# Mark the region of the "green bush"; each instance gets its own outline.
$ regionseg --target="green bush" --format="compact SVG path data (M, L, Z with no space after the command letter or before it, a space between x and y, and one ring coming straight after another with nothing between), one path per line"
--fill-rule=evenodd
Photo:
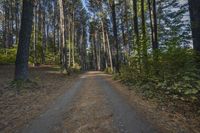
M6 49L0 49L0 64L14 64L16 59L17 48L15 46L14 48Z
M142 70L140 71L138 66L137 65L137 58L131 57L133 58L129 58L129 64L123 65L121 66L119 78L125 83L129 85L135 86L140 89L145 92L144 93L148 92L147 93L152 96L151 92L153 92L158 93L163 92L163 94L169 95L175 98L188 101L193 101L198 99L198 94L200 94L200 71L196 68L194 54L192 50L188 49L179 48L175 48L167 51L165 51L159 52L159 56L158 54L159 59L156 66L155 66L152 55L149 55L148 64L148 72L150 73L145 73L144 67L142 66ZM158 73L154 72L157 71Z
M112 71L111 67L108 67L103 71L108 74L112 74L113 73L113 69Z
M70 72L75 73L80 73L81 71L81 66L77 63L75 63L73 67L70 68Z

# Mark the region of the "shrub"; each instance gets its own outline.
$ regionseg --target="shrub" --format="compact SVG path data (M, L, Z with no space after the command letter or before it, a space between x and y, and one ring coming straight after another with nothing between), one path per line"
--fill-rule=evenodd
M113 73L113 69L112 71L111 67L108 67L103 71L108 74L112 74Z
M145 73L144 67L142 66L142 70L140 71L138 66L137 65L137 58L131 57L133 58L129 58L129 63L121 66L119 78L125 83L129 85L135 86L139 88L143 91L154 92L160 92L160 91L167 95L170 95L175 98L188 101L193 101L198 99L198 94L200 94L200 71L196 68L194 54L192 50L189 49L177 48L176 48L165 51L159 52L158 58L159 56L158 64L155 66L152 55L149 55L148 64L148 72L150 73ZM158 70L158 73L155 72L155 70Z
M14 64L16 59L17 48L15 47L8 49L0 49L0 64Z

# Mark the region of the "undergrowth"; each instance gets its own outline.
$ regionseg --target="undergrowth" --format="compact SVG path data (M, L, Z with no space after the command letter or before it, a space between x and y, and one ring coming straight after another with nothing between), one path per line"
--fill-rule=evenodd
M114 79L118 79L122 81L125 85L132 86L129 88L135 89L140 92L147 98L151 99L156 98L161 101L169 100L172 101L176 100L185 102L190 103L194 106L200 106L200 71L197 66L195 55L192 50L178 48L180 49L173 49L172 51L164 52L159 52L159 58L156 67L154 63L153 58L150 54L149 56L148 63L148 71L142 65L142 70L139 70L137 65L137 58L133 57L128 59L129 63L121 66L120 73L114 75Z

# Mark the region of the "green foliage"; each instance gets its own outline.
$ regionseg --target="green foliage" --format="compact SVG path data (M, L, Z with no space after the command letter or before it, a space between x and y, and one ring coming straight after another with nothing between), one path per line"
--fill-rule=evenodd
M136 58L130 58L129 60L130 64L128 65L124 65L121 67L120 74L120 79L125 83L132 86L135 86L141 89L150 97L152 97L154 91L156 93L160 93L160 92L173 98L188 101L193 101L198 100L198 94L200 94L200 71L196 68L195 63L193 51L189 49L179 48L175 48L167 51L160 52L158 56L159 56L159 61L156 63L158 63L155 68L155 66L152 58L150 54L151 59L150 57L148 61L149 66L148 68L149 73L147 74L143 73L143 69L141 73L136 66L137 60ZM158 73L154 72L158 69Z
M0 64L14 64L16 59L17 48L15 47L8 49L0 49Z
M72 68L68 68L70 69L70 73L80 73L81 71L81 66L77 63L76 62Z
M52 41L49 41L47 46L46 46L44 51L45 57L45 64L55 65L59 65L60 60L60 56L59 53L54 51L54 46L52 45L54 45ZM37 64L41 64L42 62L42 54L43 50L42 45L42 33L39 33L38 36L36 47L36 61L35 63ZM34 44L33 35L35 34L33 30L32 35L30 49L29 63L32 64L34 63L34 59L35 58L34 55L35 57Z
M55 55L53 52L47 51L45 54L45 62L46 64L59 65L60 61L60 55L58 54Z
M103 71L108 74L112 74L113 72L111 67L108 67Z

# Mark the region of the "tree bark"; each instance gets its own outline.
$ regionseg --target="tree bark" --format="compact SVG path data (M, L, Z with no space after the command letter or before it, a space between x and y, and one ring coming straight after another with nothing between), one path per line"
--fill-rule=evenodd
M138 56L138 62L140 73L141 71L141 50L140 52L141 48L139 36L139 32L138 19L138 15L137 4L137 0L133 0L133 7L134 19L133 17L134 21L133 19L134 23L134 32L136 37L136 41Z
M188 0L189 2L189 7L191 22L192 31L193 45L194 50L198 52L199 54L200 52L200 1L198 0Z
M45 10L46 9L42 8L42 12L43 20L42 25L43 25L42 29L43 33L42 40L42 64L45 64L45 59L46 45L46 40L47 42L46 38L47 40L46 29L46 24L45 20L46 22L45 18L46 20Z
M103 45L104 51L105 67L106 68L108 68L107 56L106 47L106 43L105 39L106 41L105 35L104 24L103 20L101 20L102 34Z
M158 32L157 25L157 15L156 2L157 1L153 0L153 17L154 31L154 42L153 49L156 50L158 49L158 39L157 30Z
M73 16L72 29L72 62L73 68L75 65L75 33L76 35L75 30L75 14L73 10Z
M107 29L106 31L105 35L106 33L106 37L108 48L109 58L111 70L113 73L113 63L112 59L111 46L110 45Z
M152 13L151 0L148 0L148 7L149 11L150 23L151 34L152 48L154 48L154 38L153 33L154 35L153 30L154 32L153 25Z
M22 12L21 25L19 37L19 42L16 59L15 66L15 80L24 80L22 81L28 80L28 68L29 50L30 40L31 36L33 20L33 11L34 1L30 0L23 0L23 7Z
M59 27L60 31L60 40L61 44L60 45L61 59L61 66L62 70L67 71L66 56L66 48L64 34L64 15L63 4L62 0L59 0L58 3L59 7L60 19Z
M16 34L15 32L16 38L15 40L17 45L18 42L19 40L19 1L17 0L15 0L15 23L16 27L15 30Z
M71 65L71 21L69 16L68 21L68 50L69 48L68 53L68 66L70 69Z
M37 62L37 53L36 49L37 41L37 5L35 5L34 10L34 34L33 38L34 42L33 45L34 57L33 55L34 61L33 66L36 66Z
M144 0L141 0L141 11L142 25L142 40L143 44L142 42L143 46L143 62L146 75L147 73L148 75L148 64L147 49L147 44L146 31L145 16L144 4Z
M110 4L111 4L112 19L113 27L114 40L114 44L116 48L116 63L115 61L116 72L119 72L119 50L118 37L118 33L117 26L116 17L115 4L115 0L112 0Z

